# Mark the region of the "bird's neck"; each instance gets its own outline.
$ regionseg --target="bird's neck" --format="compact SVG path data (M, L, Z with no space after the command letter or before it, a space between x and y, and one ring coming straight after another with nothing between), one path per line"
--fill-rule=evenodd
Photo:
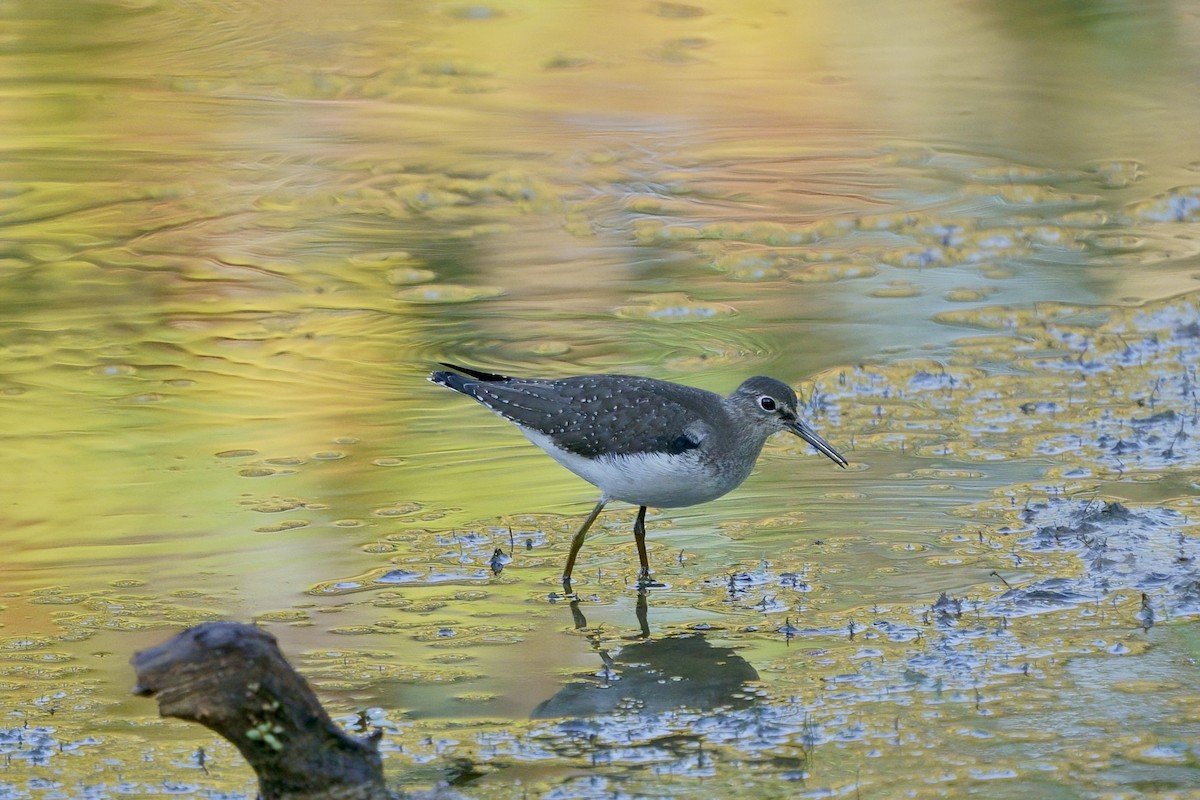
M754 428L746 428L738 426L735 420L720 441L712 442L714 454L719 453L715 459L721 461L721 470L736 472L740 481L750 474L770 432Z

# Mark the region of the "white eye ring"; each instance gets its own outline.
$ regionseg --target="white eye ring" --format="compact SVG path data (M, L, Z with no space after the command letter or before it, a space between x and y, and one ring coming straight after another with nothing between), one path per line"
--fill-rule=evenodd
M774 398L765 395L759 397L758 402L759 406L765 411L772 412L777 409L777 403Z

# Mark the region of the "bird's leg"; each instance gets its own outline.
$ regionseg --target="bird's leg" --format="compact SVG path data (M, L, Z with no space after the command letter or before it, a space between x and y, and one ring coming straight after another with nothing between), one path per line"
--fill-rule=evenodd
M562 580L565 593L569 595L572 593L570 579L577 556L584 542L586 534L607 503L607 498L602 497L585 520L579 530L572 539L567 561Z
M635 542L637 546L640 563L638 578L639 585L647 585L652 582L645 542L645 517L647 510L647 506L640 506L635 522L634 529Z

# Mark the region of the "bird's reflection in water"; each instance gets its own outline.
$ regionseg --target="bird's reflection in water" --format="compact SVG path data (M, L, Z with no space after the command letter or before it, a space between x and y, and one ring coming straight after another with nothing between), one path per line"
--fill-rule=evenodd
M633 643L622 647L613 655L605 649L598 649L604 668L597 673L581 676L535 708L532 718L600 716L634 708L643 713L661 713L683 708L708 710L719 707L734 709L749 707L755 702L754 694L744 691L746 683L758 680L757 670L731 648L711 645L701 633L693 632Z
M651 636L648 618L648 606L646 589L638 590L635 609L635 613L639 624L640 634L643 639ZM581 631L587 629L588 625L586 618L580 606L580 601L578 595L572 595L569 605L574 628Z

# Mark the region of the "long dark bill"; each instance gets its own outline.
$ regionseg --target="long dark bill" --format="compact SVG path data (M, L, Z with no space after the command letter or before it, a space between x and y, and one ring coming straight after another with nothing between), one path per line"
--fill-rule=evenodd
M806 424L802 421L798 420L789 425L789 430L803 439L820 452L845 469L848 465L848 461L826 441Z

